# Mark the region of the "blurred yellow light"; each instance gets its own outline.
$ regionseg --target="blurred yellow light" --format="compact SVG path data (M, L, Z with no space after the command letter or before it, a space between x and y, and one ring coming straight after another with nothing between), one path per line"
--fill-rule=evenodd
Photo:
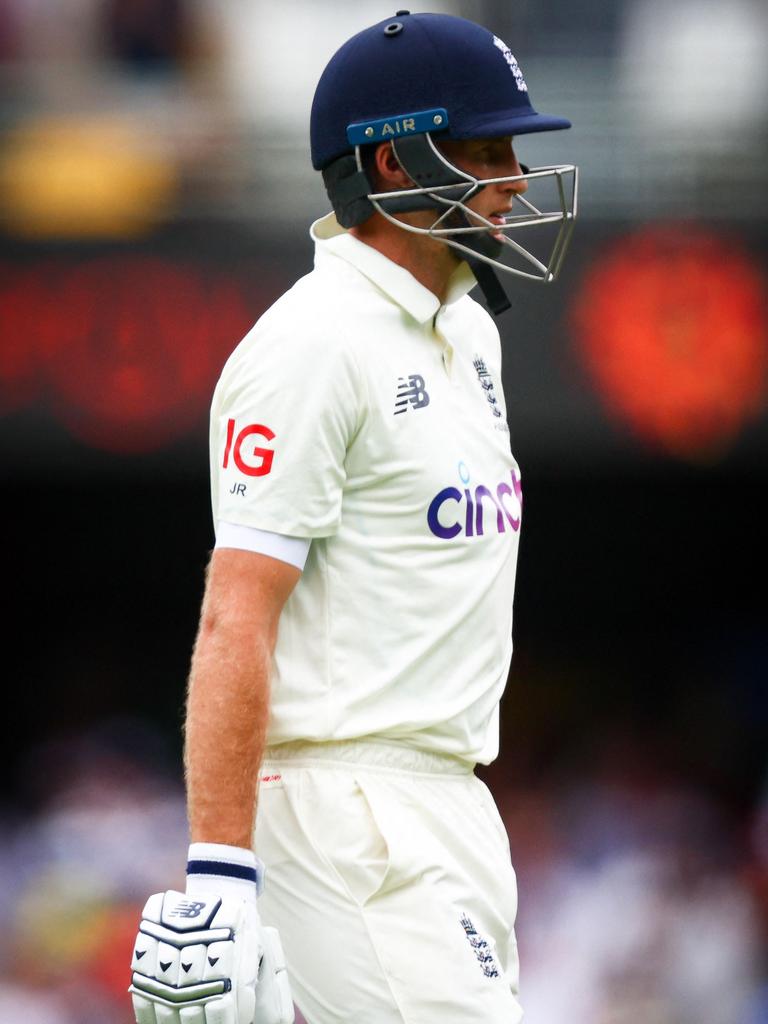
M7 230L24 236L55 238L99 238L132 237L143 234L167 211L176 190L177 176L173 162L167 156L153 152L135 125L116 118L46 118L26 122L7 136L0 162L0 208Z

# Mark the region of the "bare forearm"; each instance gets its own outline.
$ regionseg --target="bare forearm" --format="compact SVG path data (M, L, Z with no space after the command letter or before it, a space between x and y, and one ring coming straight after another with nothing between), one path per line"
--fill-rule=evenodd
M270 675L281 610L301 573L296 567L254 552L224 549L214 551L209 567L199 629L190 672L185 733L185 766L189 823L192 841L251 847L254 821L258 774L263 754L269 714Z
M203 620L194 654L190 676L185 737L185 768L191 840L251 847L258 773L262 757L269 711L269 677L272 648L266 640L255 640L220 624L207 626Z

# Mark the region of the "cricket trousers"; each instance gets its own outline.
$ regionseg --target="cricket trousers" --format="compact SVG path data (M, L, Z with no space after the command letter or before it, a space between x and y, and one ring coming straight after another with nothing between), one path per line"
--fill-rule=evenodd
M518 1000L518 962L514 928L518 896L506 833L489 790L460 759L381 742L295 743L269 749L261 773L254 847L266 866L266 886L259 902L263 923L277 926L284 946L294 998L310 1024L518 1024L523 1015Z

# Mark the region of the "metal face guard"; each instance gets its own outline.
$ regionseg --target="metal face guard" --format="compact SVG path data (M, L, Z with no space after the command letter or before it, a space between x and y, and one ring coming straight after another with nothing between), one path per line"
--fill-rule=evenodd
M548 284L556 279L571 237L577 212L578 172L574 165L556 165L533 168L520 175L486 179L477 179L449 162L434 144L429 134L395 141L392 145L397 159L417 187L385 193L369 193L367 197L374 209L403 230L436 238L464 254L470 262L479 260L497 271ZM511 208L501 224L492 222L469 207L468 202L487 185L525 181L528 185L527 195L510 193ZM430 227L417 227L398 218L397 214L416 210L433 210L438 214ZM535 243L530 229L550 226L551 231L539 232ZM519 238L524 231L532 240L523 245ZM358 146L358 166L362 168Z

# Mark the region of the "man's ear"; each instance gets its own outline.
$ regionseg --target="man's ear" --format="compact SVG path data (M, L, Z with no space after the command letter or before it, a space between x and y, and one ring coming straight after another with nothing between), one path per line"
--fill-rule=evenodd
M383 191L390 191L405 188L412 187L414 183L399 164L390 141L379 143L373 155L372 168L377 180L376 187Z

